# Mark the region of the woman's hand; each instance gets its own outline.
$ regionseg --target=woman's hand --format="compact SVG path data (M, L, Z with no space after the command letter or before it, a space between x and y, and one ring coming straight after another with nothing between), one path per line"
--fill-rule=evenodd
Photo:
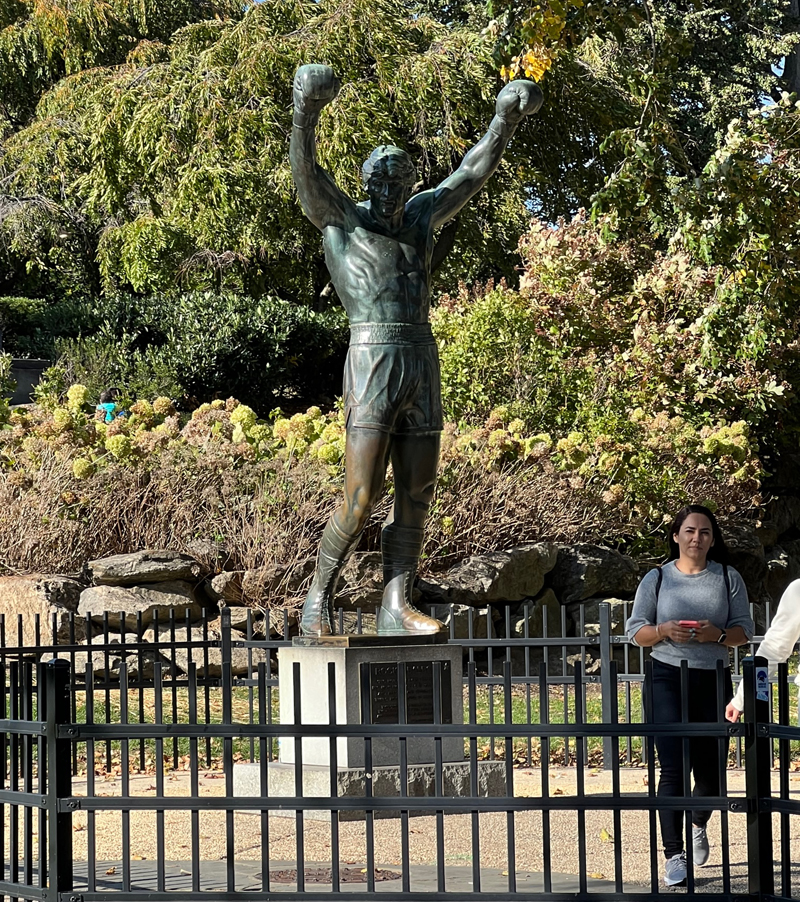
M689 628L681 626L678 620L670 620L658 624L657 628L658 634L661 639L668 638L677 643L687 643L692 637L691 632Z
M733 704L731 701L727 706L725 710L725 716L727 720L733 723L737 722L741 715L741 713Z
M716 642L722 634L723 630L708 620L698 620L698 626L694 628L694 634L693 638L700 643Z

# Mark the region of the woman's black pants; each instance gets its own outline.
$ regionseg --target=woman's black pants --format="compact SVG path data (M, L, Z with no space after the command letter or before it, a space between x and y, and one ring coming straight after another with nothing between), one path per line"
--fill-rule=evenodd
M723 719L725 706L733 694L730 670L726 667L722 673L724 691L721 706L718 700L717 670L688 668L688 722L717 722ZM650 710L648 686L645 687L645 703L648 721L652 723L682 723L681 702L681 669L652 659L652 708ZM728 741L724 740L722 746L718 737L697 737L688 740L690 768L694 779L692 795L696 797L718 796L720 791L720 755L727 759ZM660 767L660 778L657 791L659 797L684 796L684 741L680 732L656 735L655 741ZM683 810L658 810L665 857L669 858L684 850L683 826L685 817ZM697 826L705 826L712 813L706 810L693 810L692 823Z

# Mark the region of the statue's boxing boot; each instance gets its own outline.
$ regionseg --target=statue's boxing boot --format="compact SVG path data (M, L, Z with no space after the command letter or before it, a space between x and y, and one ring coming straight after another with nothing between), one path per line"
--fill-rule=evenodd
M358 544L361 535L351 536L342 533L331 518L326 526L320 544L314 578L304 602L300 624L300 633L305 636L328 636L334 634L333 613L333 601L340 575L348 559Z
M381 534L381 543L384 577L384 591L377 619L377 634L383 635L426 634L435 633L444 628L441 622L420 612L412 603L413 582L423 544L423 530L398 526L393 523L384 527Z

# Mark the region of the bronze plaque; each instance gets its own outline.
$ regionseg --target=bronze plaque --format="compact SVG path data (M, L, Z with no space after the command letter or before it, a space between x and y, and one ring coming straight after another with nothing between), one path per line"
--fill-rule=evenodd
M370 712L370 724L400 724L400 700L403 689L399 684L399 665L395 663L373 663L362 665L369 668ZM405 693L406 723L411 724L429 724L437 722L434 716L434 662L406 663ZM452 723L451 669L449 660L440 663L440 704L439 711L441 723Z

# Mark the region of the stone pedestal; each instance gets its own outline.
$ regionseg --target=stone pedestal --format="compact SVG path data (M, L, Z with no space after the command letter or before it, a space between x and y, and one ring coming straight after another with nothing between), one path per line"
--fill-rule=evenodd
M280 712L280 723L295 723L294 665L299 663L301 723L326 724L330 723L329 700L329 664L335 667L334 688L337 723L348 724L374 723L378 727L372 739L372 762L374 766L399 766L400 744L397 736L382 736L379 731L381 723L399 723L398 699L398 664L404 664L406 672L406 720L408 724L407 759L409 764L434 763L434 737L416 737L413 732L413 723L434 723L433 676L434 662L441 662L439 702L441 723L463 723L462 648L430 640L434 637L406 637L342 636L329 639L295 639L291 648L281 648L278 653ZM364 766L364 740L360 737L340 737L337 741L337 766L348 768ZM304 739L302 744L303 764L325 766L330 764L330 740L326 737ZM442 742L443 762L459 762L464 760L464 743L460 737L446 737ZM295 763L295 740L288 737L279 740L279 762L286 764ZM362 721L362 711L369 714L367 721ZM368 681L367 696L361 694Z
M435 738L415 735L414 724L463 723L462 647L446 643L440 635L399 637L366 635L300 638L278 652L280 708L280 723L295 723L295 674L298 667L300 722L304 724L327 724L331 722L331 694L335 701L335 723L376 725L371 739L373 796L400 796L401 783L399 736L381 733L381 724L400 724L404 710L409 797L435 795ZM365 793L365 743L363 737L336 737L336 781L338 797L363 797ZM331 740L327 737L302 738L303 795L310 796L331 796ZM443 791L447 797L470 794L470 763L464 759L464 739L456 735L441 739ZM279 760L269 764L267 796L295 796L296 742L292 736L279 739ZM503 762L479 762L478 795L495 796L506 794L505 768ZM234 795L255 797L263 794L258 764L234 766ZM330 811L306 811L306 818L330 820ZM363 819L364 811L341 811L340 819ZM399 812L385 811L375 816L394 816ZM294 810L270 812L294 816Z

